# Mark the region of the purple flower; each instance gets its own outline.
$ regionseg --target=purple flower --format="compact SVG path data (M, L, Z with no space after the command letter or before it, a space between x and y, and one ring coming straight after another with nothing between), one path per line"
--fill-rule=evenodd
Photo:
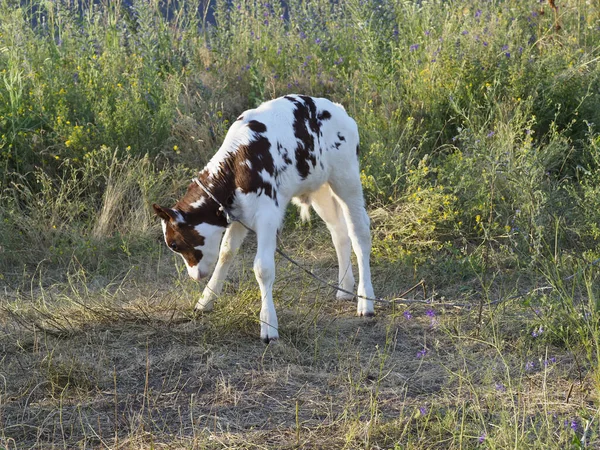
M403 316L408 320L410 320L412 317L412 315L409 310L405 310L407 311L404 311Z
M431 35L430 34L430 32L431 31L427 30L423 33L427 36Z
M508 50L509 46L508 48L508 45L505 45L502 47L502 51L504 51Z
M417 352L416 357L418 358L422 358L426 355L427 351L425 348Z
M505 55L507 58L510 58L511 55L510 52L506 52Z
M544 360L544 366L547 367L548 365L556 363L556 357L552 357L548 360L549 359Z
M487 135L488 138L490 138L494 136L495 134L495 132L494 131L490 131Z
M483 41L483 46L487 47L488 46L488 42L487 41Z
M544 331L543 327L541 326L538 328L533 330L531 334L533 338L534 337L535 338L541 335Z
M504 392L506 391L506 387L501 383L497 382L495 385L496 390L501 391L499 392Z
M419 409L421 415L426 415L428 411L426 406L421 406Z
M485 432L481 434L478 439L478 443L480 443L480 444L484 442L486 437L486 433Z
M410 44L409 50L412 52L416 51L420 46L420 44L412 44L411 46Z
M315 41L316 44L320 44L322 42L320 38L316 38Z
M478 9L475 14L475 18L479 18L481 16L482 12L482 10L480 9Z
M430 309L426 311L426 315L431 318L435 317L435 311L432 309Z
M299 34L299 35L301 39L305 39L307 37L305 33L302 30Z
M528 371L530 371L534 369L535 365L532 361L528 361L525 366L525 370Z
M566 426L570 427L573 431L577 431L578 427L578 424L575 418L569 421L568 419L564 421L565 428Z
M463 30L461 34L463 35L467 35L469 32L467 30Z

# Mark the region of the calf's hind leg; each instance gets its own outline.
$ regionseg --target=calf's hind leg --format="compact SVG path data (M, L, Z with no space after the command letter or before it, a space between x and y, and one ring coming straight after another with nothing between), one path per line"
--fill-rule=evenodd
M352 271L351 260L351 241L348 232L348 228L340 205L334 196L329 184L324 184L320 189L310 195L311 204L317 213L326 224L331 234L335 249L338 261L338 272L339 287L346 291L353 292L355 281ZM354 295L341 291L337 291L336 297L341 300L353 299Z
M374 302L361 297L374 298L374 293L371 280L370 259L371 246L370 221L365 208L362 188L357 170L356 176L346 177L341 181L331 180L331 187L336 196L345 217L352 246L357 258L359 273L357 312L358 316L374 316Z

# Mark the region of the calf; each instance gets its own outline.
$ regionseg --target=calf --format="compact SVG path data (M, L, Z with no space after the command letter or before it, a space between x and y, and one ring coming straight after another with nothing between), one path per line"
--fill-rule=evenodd
M153 205L156 214L161 218L165 241L169 248L183 257L190 277L198 280L212 274L195 308L200 311L212 310L215 298L219 295L235 255L247 233L247 229L237 221L228 222L221 205L256 233L258 244L253 268L261 291L262 305L260 314L261 337L265 343L278 338L278 323L272 296L275 273L274 257L278 230L282 224L286 207L291 200L300 206L302 217L307 219L310 205L325 222L331 233L339 265L339 286L347 291L353 291L355 282L351 266L351 245L357 257L359 274L357 314L361 317L374 315L373 302L362 297L373 297L369 260L371 248L370 223L365 209L357 154L359 139L357 125L341 106L326 99L297 95L288 95L262 104L258 108L244 112L230 128L221 147L198 176L199 182L192 182L183 198L171 209ZM337 298L353 298L350 294L338 291Z

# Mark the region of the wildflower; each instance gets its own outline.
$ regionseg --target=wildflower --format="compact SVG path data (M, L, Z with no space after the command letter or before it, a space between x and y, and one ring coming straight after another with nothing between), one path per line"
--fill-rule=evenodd
M316 38L315 41L316 44L321 44L321 42L322 42L320 38Z
M412 44L411 46L410 44L409 51L413 52L417 50L420 46L420 44Z
M525 366L525 370L528 371L530 371L534 369L535 365L532 361L528 361Z
M569 421L567 418L564 422L565 427L570 427L573 431L577 431L578 427L578 424L575 418Z
M495 132L494 131L490 131L487 135L488 138L490 138L494 136L495 134Z
M423 358L427 353L427 351L424 347L423 349L417 352L416 357L419 358Z
M408 320L410 320L412 317L412 313L411 315L410 311L407 310L403 312L403 316Z
M483 41L483 46L487 47L488 46L488 42L487 41Z
M424 32L426 36L429 36L430 35L430 31L428 30L427 30Z
M421 406L420 408L419 406L419 411L421 415L426 415L428 411L426 406Z
M467 30L463 30L461 34L463 35L467 35L469 32Z
M544 360L544 366L547 367L548 365L556 363L556 357L552 357L548 360L549 359Z
M504 392L506 391L506 387L501 383L497 382L495 385L496 390L501 391L499 392Z
M539 337L544 331L543 327L541 326L538 328L533 330L531 334L533 338Z
M481 9L477 9L476 13L475 14L475 18L479 18L481 16L482 12L482 10Z
M426 311L426 315L431 318L434 318L435 316L435 311L432 309L430 309Z
M486 437L486 433L485 432L481 434L478 439L478 443L480 443L480 444L484 442Z

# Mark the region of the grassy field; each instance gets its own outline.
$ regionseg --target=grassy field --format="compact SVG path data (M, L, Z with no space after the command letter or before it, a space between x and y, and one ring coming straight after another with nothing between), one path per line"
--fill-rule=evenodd
M600 448L600 132L600 7L597 2L493 1L368 1L290 0L284 9L279 2L217 1L213 12L201 1L72 2L0 0L0 448L384 448L388 449L529 448ZM403 301L377 305L375 319L355 318L355 303L335 301L335 293L279 257L274 296L280 320L280 342L264 345L259 338L259 291L251 269L255 242L248 238L213 313L197 316L191 312L203 285L189 280L181 259L167 250L150 205L175 203L191 179L218 148L231 122L244 110L288 92L325 96L343 104L360 127L362 178L373 230L373 282L377 296L394 298L416 285ZM317 219L302 225L291 208L283 234L284 250L323 278L336 279L335 255L325 226Z

